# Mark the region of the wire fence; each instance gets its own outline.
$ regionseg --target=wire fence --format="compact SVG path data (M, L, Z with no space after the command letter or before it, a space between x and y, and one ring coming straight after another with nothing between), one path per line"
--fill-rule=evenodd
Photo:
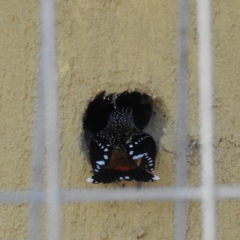
M55 16L55 0L41 0L41 39L39 72L36 103L33 148L31 190L27 191L0 191L0 204L19 204L26 203L30 205L29 232L29 239L40 240L41 203L47 203L47 213L48 239L61 239L61 204L73 202L108 201L119 201L148 200L155 201L168 200L175 201L175 239L181 240L186 239L187 217L187 200L200 200L202 207L202 224L204 240L216 239L216 216L215 205L217 200L224 199L240 199L240 186L219 186L214 183L214 154L213 143L214 131L213 127L214 115L212 106L214 93L213 85L212 52L211 0L197 0L198 9L197 13L198 29L199 83L199 97L201 160L202 185L198 187L187 187L187 169L188 125L187 121L188 109L188 36L189 14L189 2L185 0L179 0L178 30L178 62L177 85L177 139L176 162L176 187L155 187L136 189L85 189L65 190L60 188L59 166L60 162L59 151L59 127L57 81L58 75L57 62ZM47 187L45 192L41 187L42 173L42 160L44 156L44 146L46 151L47 173Z

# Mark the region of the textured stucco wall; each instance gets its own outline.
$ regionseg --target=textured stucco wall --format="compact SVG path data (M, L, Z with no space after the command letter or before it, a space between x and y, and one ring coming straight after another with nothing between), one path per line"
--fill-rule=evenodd
M38 13L36 1L8 1L0 0L0 7L0 66L0 135L0 190L28 189L30 185L30 176L31 144L32 138L34 93L36 76L38 37ZM12 206L6 206L0 205L0 239L26 239L27 233L28 207L24 205Z
M160 142L155 174L162 176L160 181L146 186L174 186L175 132L175 98L177 18L177 2L172 0L154 1L134 0L130 1L112 0L93 1L71 0L58 0L59 70L61 130L62 187L67 188L94 188L121 187L121 185L90 185L85 182L90 173L90 167L87 162L84 151L80 148L82 132L82 118L89 102L104 89L109 93L138 90L151 96L155 102L157 114L160 107L165 112L166 118L163 128L164 134ZM38 38L38 4L34 1L1 1L0 16L0 51L1 55L0 62L0 112L0 190L28 189L30 185L30 176L33 117L36 75ZM217 183L222 184L237 184L240 180L239 148L240 144L239 134L240 104L240 58L238 52L240 45L239 0L225 1L215 0L213 13L214 21L215 80L216 146ZM170 202L106 202L101 203L63 204L62 224L63 239L150 239L173 239L173 214L174 204ZM199 184L198 131L197 90L197 49L196 14L195 2L191 5L190 53L189 59L190 69L190 95L189 133L191 142L189 156L189 183L195 185ZM6 206L0 205L0 239L27 239L28 205ZM218 206L218 227L219 239L238 239L240 235L240 208L239 201L219 201ZM191 202L189 206L188 231L188 239L201 239L200 206L199 202ZM133 187L137 184L126 184ZM160 121L156 118L155 125Z

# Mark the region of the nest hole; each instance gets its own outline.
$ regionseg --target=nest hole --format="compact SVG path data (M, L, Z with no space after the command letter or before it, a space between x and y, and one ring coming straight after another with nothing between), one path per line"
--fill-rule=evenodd
M132 108L133 112L134 122L137 128L143 130L153 136L157 144L163 133L163 127L166 119L166 115L162 108L162 104L161 101L153 100L149 95L139 92L136 91L132 92L124 92L120 94L112 94L108 95L104 92L98 94L92 102L90 102L87 108L83 117L83 125L84 133L82 137L82 146L84 151L89 159L89 147L91 138L98 132L105 128L107 124L109 114L114 110L114 106L119 107L128 107Z

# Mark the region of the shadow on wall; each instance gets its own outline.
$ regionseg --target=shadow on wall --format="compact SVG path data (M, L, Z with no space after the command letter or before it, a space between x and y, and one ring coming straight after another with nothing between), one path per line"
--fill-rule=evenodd
M114 110L114 106L119 107L128 107L132 108L133 112L134 120L136 127L150 134L154 139L158 147L159 146L161 137L163 136L163 129L166 124L166 116L163 105L161 100L154 100L146 94L135 91L130 93L128 92L124 92L120 94L113 94L107 95L103 92L96 96L94 100L90 102L87 108L83 117L83 128L84 132L81 138L81 146L89 161L89 151L90 141L93 136L98 132L105 128L107 123L109 114Z

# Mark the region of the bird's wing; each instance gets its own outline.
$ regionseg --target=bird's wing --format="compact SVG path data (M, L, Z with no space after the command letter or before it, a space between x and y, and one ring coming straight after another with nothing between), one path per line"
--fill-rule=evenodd
M96 173L98 172L108 164L111 158L112 152L112 147L110 143L106 137L105 136L103 131L102 131L98 133L92 138L90 145L90 157L91 163L94 173Z
M140 159L141 159L141 165L143 164L146 168L148 171L153 172L155 168L156 149L156 145L154 139L149 135L139 130L135 133L133 135L131 139L126 145L127 149L127 153L130 159L134 161Z

